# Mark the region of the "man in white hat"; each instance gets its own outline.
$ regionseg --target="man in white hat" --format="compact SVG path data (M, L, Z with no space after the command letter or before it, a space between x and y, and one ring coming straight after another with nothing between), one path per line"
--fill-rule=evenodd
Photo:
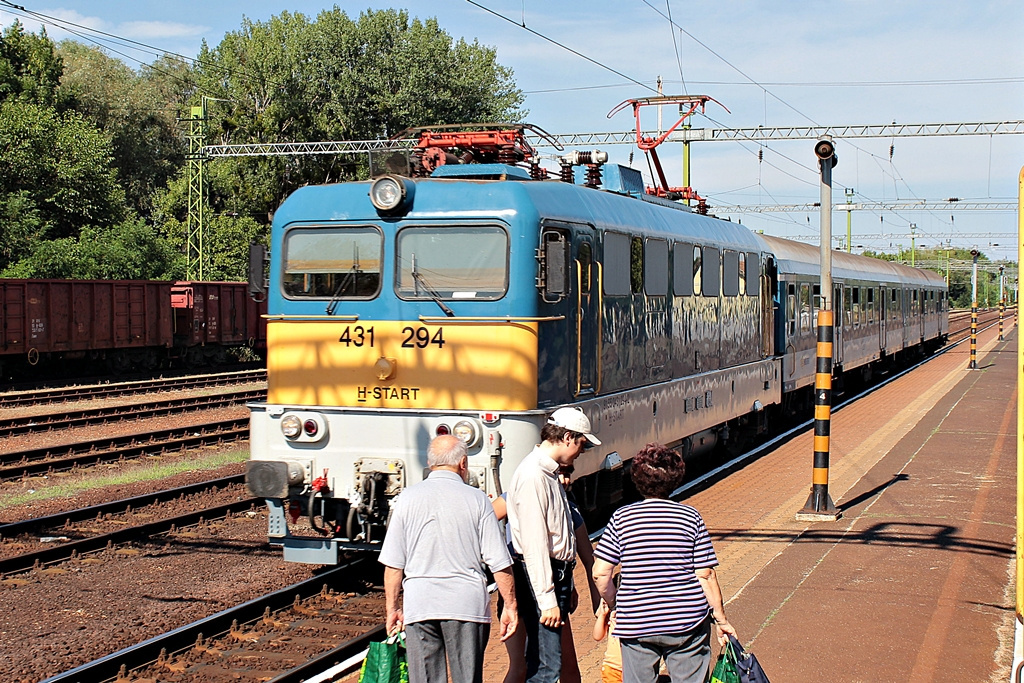
M514 571L520 623L526 634L527 683L555 683L559 678L561 667L561 627L568 612L573 588L572 577L576 553L574 526L565 492L558 479L558 468L571 466L584 449L601 443L591 432L591 420L578 408L560 408L551 415L541 432L541 441L516 469L508 493L508 516L515 553Z

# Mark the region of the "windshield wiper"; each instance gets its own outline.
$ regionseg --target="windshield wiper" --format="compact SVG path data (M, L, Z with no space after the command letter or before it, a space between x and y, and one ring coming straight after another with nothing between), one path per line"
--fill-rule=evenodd
M335 290L326 308L326 315L333 315L340 301L341 295L347 284L354 283L359 268L358 251L358 246L353 244L353 265Z
M411 275L415 282L427 292L431 298L441 309L447 317L455 317L454 311L447 306L442 300L440 296L426 281L416 268L416 259L415 254L412 254L411 262L412 260Z

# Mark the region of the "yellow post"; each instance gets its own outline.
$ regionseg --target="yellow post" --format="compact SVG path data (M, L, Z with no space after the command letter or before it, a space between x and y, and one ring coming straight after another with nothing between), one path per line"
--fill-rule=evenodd
M1016 550L1016 607L1017 633L1019 637L1024 621L1024 516L1024 392L1024 344L1021 339L1024 335L1018 334L1017 391L1018 395L1017 424L1017 481ZM1024 166L1019 174L1018 203L1018 263L1024 263L1024 207Z

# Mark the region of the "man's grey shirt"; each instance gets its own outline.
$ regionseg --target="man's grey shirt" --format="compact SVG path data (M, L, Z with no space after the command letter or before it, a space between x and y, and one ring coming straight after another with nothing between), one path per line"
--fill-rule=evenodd
M437 619L490 623L490 597L487 591L484 567L496 572L511 566L512 562L488 496L481 491L464 483L456 472L435 469L424 481L407 488L395 499L388 530L378 560L386 566L403 570L403 611L405 624Z

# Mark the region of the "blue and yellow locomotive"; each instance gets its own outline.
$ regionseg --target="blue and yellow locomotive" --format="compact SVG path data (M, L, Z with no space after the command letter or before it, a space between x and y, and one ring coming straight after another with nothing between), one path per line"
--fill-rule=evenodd
M342 549L371 547L383 538L392 498L425 476L426 445L437 434L454 433L469 446L471 484L496 497L535 442L548 412L562 405L581 407L604 445L585 452L576 463L576 496L583 507L594 511L621 499L628 458L647 442L667 443L689 456L711 448L734 429L757 429L767 411L814 380L812 317L815 313L816 249L759 234L647 193L638 171L600 162L600 154L567 154L558 181L515 163L507 154L494 163L459 163L448 154L428 177L380 176L376 180L301 188L284 201L273 219L268 296L268 399L252 407L248 488L269 503L269 538L283 545L288 561L335 564ZM838 372L848 371L913 347L941 343L945 333L945 285L935 274L844 254L835 261Z

